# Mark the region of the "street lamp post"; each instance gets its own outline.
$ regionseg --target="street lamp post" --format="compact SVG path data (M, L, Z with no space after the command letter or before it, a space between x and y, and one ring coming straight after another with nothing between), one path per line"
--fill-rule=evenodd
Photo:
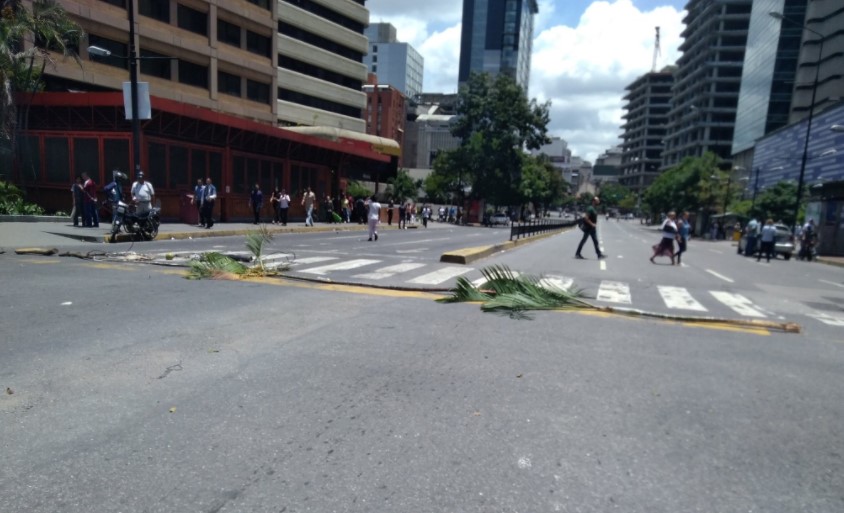
M806 135L801 160L801 165L798 180L797 192L795 201L792 227L793 233L796 232L799 208L801 203L803 191L806 165L808 158L808 150L810 139L814 111L814 107L819 79L819 73L823 52L824 36L818 32L796 21L786 17L782 13L774 12L770 12L769 15L779 20L788 22L801 27L805 30L810 32L818 36L819 48L814 80L812 87L812 92L807 121Z

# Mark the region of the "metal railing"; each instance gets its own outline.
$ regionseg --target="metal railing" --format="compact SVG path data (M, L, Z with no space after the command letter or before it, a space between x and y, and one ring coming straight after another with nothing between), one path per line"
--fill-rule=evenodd
M513 222L511 225L510 236L510 240L529 237L535 235L552 231L558 231L577 225L577 220L566 220L543 218L519 222Z

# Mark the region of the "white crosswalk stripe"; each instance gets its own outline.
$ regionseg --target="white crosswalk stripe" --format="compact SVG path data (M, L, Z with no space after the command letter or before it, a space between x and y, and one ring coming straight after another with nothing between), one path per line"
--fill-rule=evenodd
M487 278L486 277L482 277L477 279L476 279L471 282L474 288L478 288L485 284L487 282ZM519 277L522 274L516 271L511 271L512 276L515 278Z
M448 266L410 280L406 283L433 285L442 283L450 279L466 273L472 270L472 268Z
M543 277L539 282L540 286L549 290L569 291L573 284L573 278L551 276Z
M305 265L313 263L317 263L335 260L338 260L338 257L314 256L316 257L311 257L299 258L295 259L292 263L294 265Z
M691 310L695 311L706 312L707 310L703 305L693 298L686 288L667 286L658 286L658 290L665 304L668 308L675 309Z
M767 316L760 311L759 307L755 305L747 298L739 294L735 294L722 291L710 291L710 294L722 303L741 315L751 317L764 318Z
M352 277L364 279L377 280L388 278L398 274L414 270L425 266L427 264L419 263L403 263L382 268L370 273L367 273L355 275Z
M604 280L601 283L596 299L599 301L624 304L632 304L632 299L629 286L624 283Z
M823 313L820 312L816 313L810 313L806 315L813 318L825 324L832 326L837 326L844 327L844 315L839 315L828 313Z
M299 272L320 275L324 275L330 272L344 270L349 270L380 262L380 260L362 259L355 259L317 267L302 270Z

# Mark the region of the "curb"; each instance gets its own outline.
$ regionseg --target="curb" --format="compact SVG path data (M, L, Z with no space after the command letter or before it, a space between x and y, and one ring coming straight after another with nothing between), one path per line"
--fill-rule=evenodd
M494 245L459 249L442 254L439 262L461 264L465 265L491 255L498 252L512 249L516 247L563 233L572 229L572 227L568 227L557 231L545 233L531 237L508 241Z
M302 226L290 227L274 227L270 225L263 224L250 229L224 229L220 230L208 229L203 231L185 232L160 232L153 240L157 241L170 240L177 240L244 235L255 232L259 226L265 226L270 234L297 233L315 233L365 230L366 225L346 223L344 224L307 227ZM119 233L116 242L131 242L136 239L133 234ZM102 236L102 242L111 243L109 234ZM379 230L387 229L392 231L398 228L388 227L379 227ZM415 228L415 226L407 229Z

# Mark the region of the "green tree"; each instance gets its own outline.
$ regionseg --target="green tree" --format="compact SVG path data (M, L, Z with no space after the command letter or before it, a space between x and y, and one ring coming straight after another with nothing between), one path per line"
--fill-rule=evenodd
M534 100L528 100L524 90L511 78L505 75L499 75L494 78L484 73L476 73L471 75L467 85L461 88L458 99L456 121L452 128L452 134L461 139L461 145L453 150L442 152L434 162L434 173L440 175L443 179L432 183L444 184L461 199L466 186L471 188L471 197L485 199L492 204L511 204L521 196L523 166L526 162L523 158L523 149L536 149L548 142L547 127L549 120L548 103L540 105Z
M537 156L522 154L523 161L521 165L522 170L518 190L520 203L531 203L535 212L542 208L553 204L558 205L562 203L563 197L563 183L560 171L555 168L548 157L543 155Z
M407 198L416 201L418 195L418 190L422 185L420 180L414 181L406 169L399 169L396 177L388 180L388 186L387 193L392 196L398 202L404 202Z
M372 191L364 186L356 180L350 180L347 185L346 194L350 195L354 198L363 198L371 196L373 193Z
M600 189L600 197L602 205L608 208L615 207L621 207L621 203L626 199L633 196L631 191L627 187L615 182L605 182Z
M720 194L720 184L727 182L725 173L719 169L719 158L710 151L700 157L687 157L677 166L663 173L647 188L642 197L642 205L653 217L672 210L677 211L699 211L714 212L718 204L719 198L724 198Z
M789 224L794 217L794 204L797 193L797 185L791 182L779 182L774 185L766 189L757 195L755 206L750 212L751 215L760 219L772 218L775 222L780 221Z

